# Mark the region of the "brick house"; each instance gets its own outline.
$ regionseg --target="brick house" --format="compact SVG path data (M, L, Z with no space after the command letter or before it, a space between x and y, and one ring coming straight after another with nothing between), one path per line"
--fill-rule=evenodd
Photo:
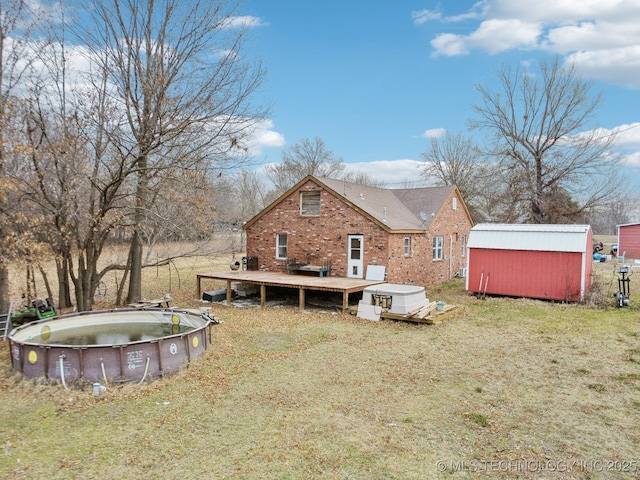
M407 189L388 189L371 187L337 180L307 176L244 225L247 256L256 258L257 268L264 271L287 272L287 263L295 258L297 262L313 265L330 264L332 276L364 278L369 265L386 266L386 281L390 283L430 285L451 279L466 265L466 243L473 225L470 215L457 187L449 186Z

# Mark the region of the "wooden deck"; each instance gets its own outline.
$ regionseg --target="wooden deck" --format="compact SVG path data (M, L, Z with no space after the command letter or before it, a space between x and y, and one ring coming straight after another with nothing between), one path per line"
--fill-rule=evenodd
M255 271L234 271L230 272L216 272L197 275L198 299L202 298L202 281L207 279L226 280L226 300L228 305L232 304L231 300L232 282L241 282L260 285L261 308L265 306L266 300L266 286L292 288L299 290L299 310L305 310L305 290L341 292L343 296L343 312L347 312L348 306L349 294L363 291L366 287L385 282L353 278L330 276L323 277L300 275L290 275L282 273Z

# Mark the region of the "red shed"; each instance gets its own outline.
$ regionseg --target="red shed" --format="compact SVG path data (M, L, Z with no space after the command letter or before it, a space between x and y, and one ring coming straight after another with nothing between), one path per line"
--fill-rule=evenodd
M617 226L618 234L618 255L625 256L623 258L640 259L640 223L633 223L631 224L623 224Z
M584 299L590 285L592 268L592 232L589 225L543 225L521 224L479 224L471 229L468 245L466 288L470 292L565 301L580 301Z

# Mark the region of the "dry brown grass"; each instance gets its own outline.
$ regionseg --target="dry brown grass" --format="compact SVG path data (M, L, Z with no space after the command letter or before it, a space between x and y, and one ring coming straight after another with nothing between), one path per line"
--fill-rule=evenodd
M310 311L302 313L293 308L242 308L216 305L213 312L224 322L213 329L213 347L190 367L166 379L143 385L110 386L105 395L94 398L88 389L69 391L37 382L20 380L11 373L7 345L0 346L0 401L2 405L0 478L158 478L327 479L524 478L634 478L640 460L640 310L634 305L627 309L583 307L520 299L490 298L480 300L466 294L459 280L430 291L430 297L465 305L460 314L442 325L424 326L393 322L371 322L348 315ZM186 263L180 289L171 291L178 303L195 301L195 272L228 267L229 258L218 261ZM159 277L146 290L148 298L167 293L167 277Z
M170 293L175 300L175 304L185 308L190 308L198 305L196 274L217 271L228 270L232 259L232 253L192 256L174 259L170 264L157 267L148 267L143 270L142 292L143 298L149 299L160 298ZM26 269L25 263L13 264L10 269L10 295L16 306L20 303L22 295L27 292ZM94 309L115 307L117 289L122 281L122 271L108 273L103 279L107 286L107 296L95 296ZM157 255L150 259L150 263L177 255L186 248L183 244L169 243L156 246ZM100 268L107 264L114 263L125 264L127 253L125 245L109 249L102 257ZM57 294L55 265L52 260L43 265L49 281L54 291L54 298ZM43 298L47 296L44 279L40 273L36 271L36 289L34 298ZM215 252L229 248L233 242L228 239L222 239L208 249ZM221 288L225 286L225 282L209 281L207 288ZM240 260L243 254L239 252L236 259Z

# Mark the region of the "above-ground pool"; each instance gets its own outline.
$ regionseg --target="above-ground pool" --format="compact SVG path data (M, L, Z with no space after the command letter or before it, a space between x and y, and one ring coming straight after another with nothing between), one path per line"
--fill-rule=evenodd
M28 378L43 377L50 380L59 380L64 383L99 382L106 383L149 380L175 372L183 365L202 355L210 344L210 331L212 320L208 315L184 310L144 309L123 309L72 314L26 324L14 329L9 336L13 370Z

